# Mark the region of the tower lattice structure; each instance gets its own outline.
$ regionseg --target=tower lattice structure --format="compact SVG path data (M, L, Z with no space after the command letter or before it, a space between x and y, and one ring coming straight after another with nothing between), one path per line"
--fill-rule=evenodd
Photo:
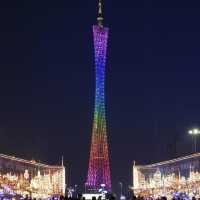
M89 166L87 180L86 184L90 189L97 190L104 184L106 189L109 191L111 190L110 169L109 162L109 158L107 136L106 118L105 109L105 74L106 56L107 48L108 34L109 30L103 26L102 5L101 0L99 0L99 6L98 19L97 17L98 24L93 26L94 49L95 51L95 69L96 79L95 102L94 115L93 122L92 137L90 153Z

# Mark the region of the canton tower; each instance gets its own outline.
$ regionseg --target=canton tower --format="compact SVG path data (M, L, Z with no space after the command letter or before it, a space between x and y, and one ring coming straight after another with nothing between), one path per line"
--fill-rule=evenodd
M98 10L97 25L93 26L94 53L95 57L95 68L96 82L95 99L95 103L93 121L91 145L90 153L88 174L86 184L89 189L96 191L98 191L103 185L107 191L111 191L110 169L109 162L109 158L107 136L106 120L105 111L105 74L106 56L108 35L109 29L103 26L102 3L103 1L99 0L98 5Z

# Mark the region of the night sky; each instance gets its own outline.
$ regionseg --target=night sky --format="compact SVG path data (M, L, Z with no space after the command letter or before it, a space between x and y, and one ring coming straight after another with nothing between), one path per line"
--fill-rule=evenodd
M96 0L47 0L16 0L10 1L1 1L0 6L0 153L2 153L49 163L53 164L61 162L61 156L64 156L67 173L70 172L69 183L81 185L85 182L87 172L94 102L94 89L95 85L92 31L92 25L96 23L97 4ZM107 69L106 96L108 131L110 150L112 180L114 188L118 187L118 180L128 185L132 184L131 173L132 163L135 159L137 164L142 164L164 160L191 153L192 147L192 140L187 133L188 128L200 125L200 5L198 1L124 0L105 0L105 23L110 29Z

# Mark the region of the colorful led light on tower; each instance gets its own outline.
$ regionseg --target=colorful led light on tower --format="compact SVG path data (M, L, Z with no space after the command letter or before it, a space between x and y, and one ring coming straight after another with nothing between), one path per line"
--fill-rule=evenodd
M98 16L97 21L98 19L98 25L94 25L93 28L94 45L95 55L96 79L95 107L94 112L93 126L92 133L92 137L90 155L87 182L87 186L91 189L98 190L103 183L105 185L105 189L109 191L111 190L110 170L109 161L108 149L107 136L106 124L105 107L105 74L106 54L107 48L108 32L108 28L103 27L102 4L101 0L99 0L99 9Z

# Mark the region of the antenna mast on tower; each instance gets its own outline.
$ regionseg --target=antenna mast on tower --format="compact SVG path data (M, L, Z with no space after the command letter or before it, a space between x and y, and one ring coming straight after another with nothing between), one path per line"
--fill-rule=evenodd
M99 26L102 27L103 27L103 9L102 0L99 0L98 7L98 14L97 21Z

